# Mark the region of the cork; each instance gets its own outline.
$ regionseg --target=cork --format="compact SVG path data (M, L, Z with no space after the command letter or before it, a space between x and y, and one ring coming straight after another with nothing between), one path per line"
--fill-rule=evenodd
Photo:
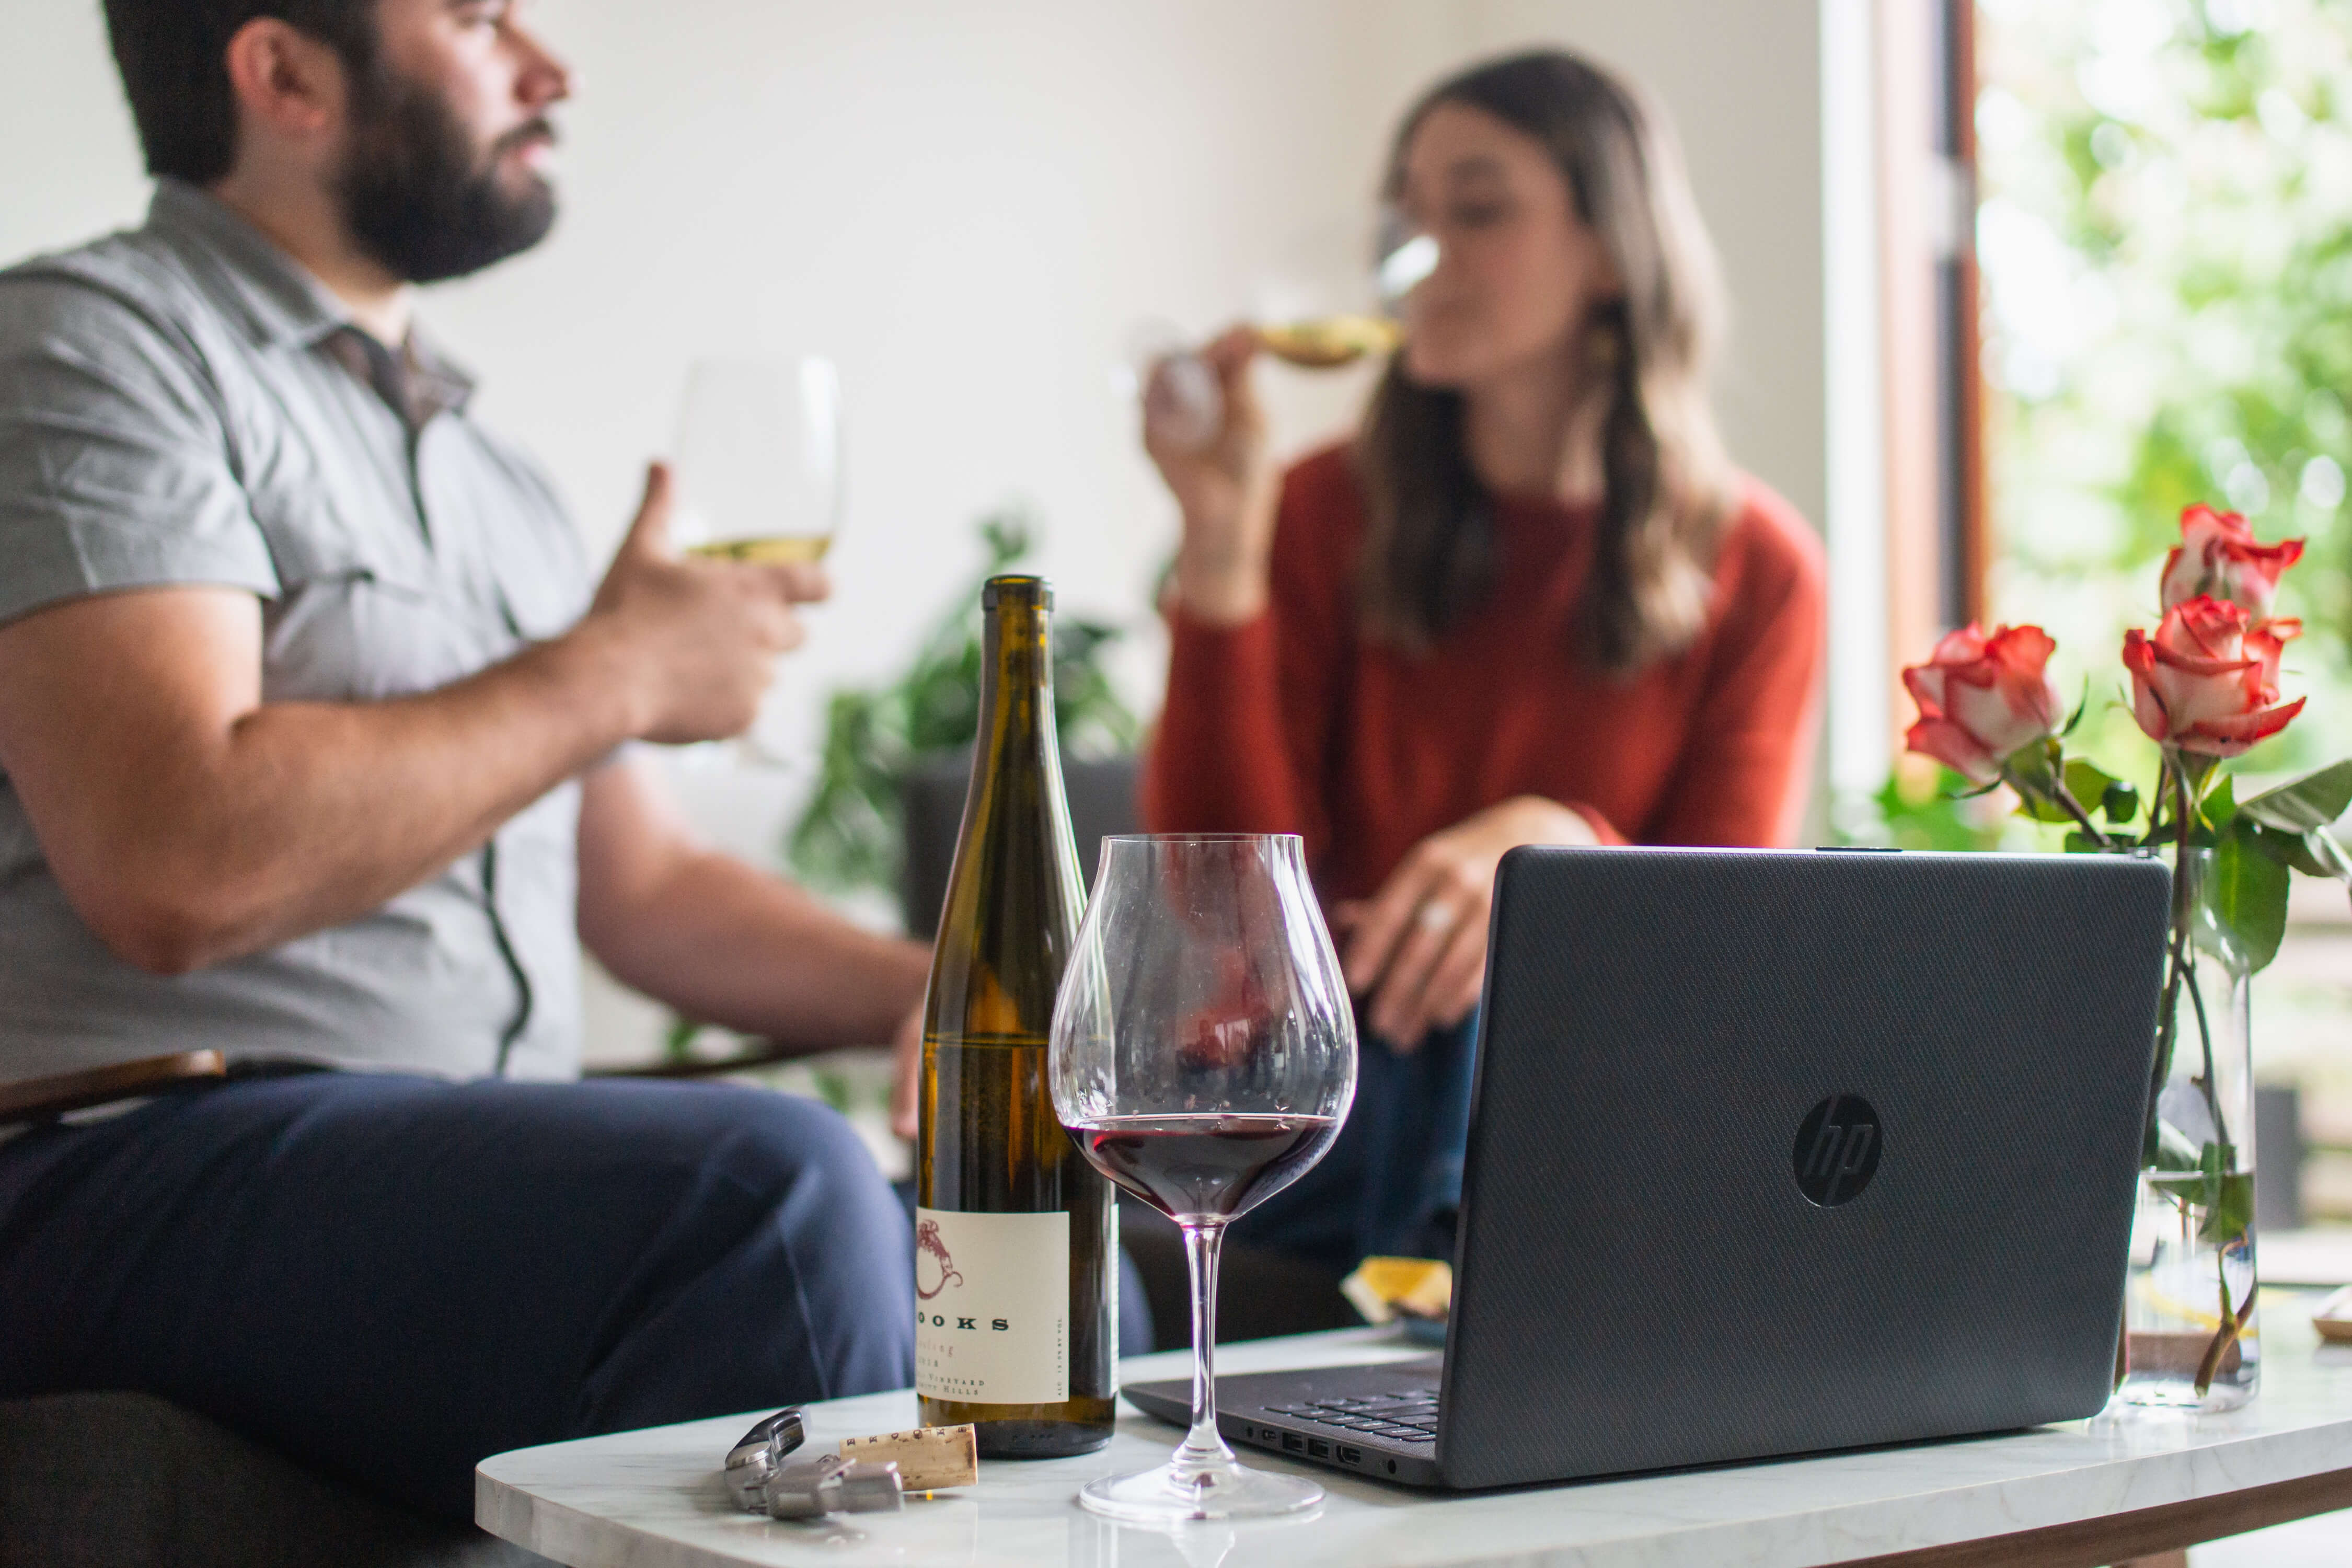
M974 1485L978 1479L975 1427L968 1425L930 1427L843 1440L839 1449L844 1459L875 1462L896 1461L905 1491L920 1492Z

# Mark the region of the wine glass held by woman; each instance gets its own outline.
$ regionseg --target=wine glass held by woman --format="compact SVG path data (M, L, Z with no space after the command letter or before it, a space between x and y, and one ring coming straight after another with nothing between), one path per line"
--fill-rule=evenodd
M1436 262L1396 305L1404 335L1353 438L1276 474L1250 378L1256 335L1236 329L1202 351L1218 375L1224 425L1197 447L1161 439L1146 400L1146 447L1180 504L1183 534L1164 604L1172 634L1168 698L1144 777L1145 823L1155 831L1300 833L1361 1013L1367 1044L1354 1120L1325 1163L1250 1222L1262 1245L1376 1190L1415 1194L1349 1238L1359 1251L1397 1248L1412 1215L1447 1204L1466 1118L1470 1026L1483 974L1493 871L1517 844L1769 844L1790 839L1806 802L1825 635L1823 571L1816 537L1788 504L1733 467L1718 444L1706 388L1719 296L1708 244L1663 115L1630 85L1573 56L1547 50L1499 59L1438 85L1407 116L1392 149L1384 191L1401 229L1433 241ZM1352 1262L1325 1224L1311 1247Z

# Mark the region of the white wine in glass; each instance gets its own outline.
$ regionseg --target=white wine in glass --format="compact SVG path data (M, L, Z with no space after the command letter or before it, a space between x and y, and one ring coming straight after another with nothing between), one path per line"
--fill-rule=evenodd
M782 358L699 361L690 367L676 448L680 506L673 534L687 554L706 559L756 564L812 563L823 561L839 527L844 502L841 398L837 372L830 361L814 354Z
M831 535L782 535L702 542L688 546L685 552L698 558L751 564L814 564L823 562L832 543Z
M1264 351L1284 363L1307 370L1331 370L1395 353L1404 342L1403 308L1412 290L1434 270L1441 256L1435 237L1412 228L1392 214L1383 216L1383 244L1370 280L1380 303L1379 311L1344 310L1259 323L1253 329ZM1150 354L1137 381L1148 428L1180 448L1199 448L1213 440L1223 421L1223 397L1214 377L1191 350L1174 346Z
M1257 337L1267 353L1289 364L1307 369L1336 369L1364 358L1391 354L1402 342L1402 330L1393 319L1362 314L1339 314L1256 327Z

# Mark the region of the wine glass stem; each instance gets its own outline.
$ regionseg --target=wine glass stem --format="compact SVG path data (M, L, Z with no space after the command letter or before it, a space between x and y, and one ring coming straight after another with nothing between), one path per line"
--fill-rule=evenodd
M1179 1463L1188 1466L1234 1463L1234 1455L1218 1430L1213 1374L1218 1268L1223 1226L1220 1224L1181 1223L1192 1292L1192 1318L1194 1361L1192 1426L1179 1456Z

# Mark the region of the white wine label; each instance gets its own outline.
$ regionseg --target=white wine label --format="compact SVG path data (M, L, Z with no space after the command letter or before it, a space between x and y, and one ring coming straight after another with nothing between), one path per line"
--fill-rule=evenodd
M924 1208L917 1210L917 1392L923 1396L971 1403L1022 1405L1059 1403L1069 1398L1069 1215L1065 1210L1041 1213L961 1213Z

